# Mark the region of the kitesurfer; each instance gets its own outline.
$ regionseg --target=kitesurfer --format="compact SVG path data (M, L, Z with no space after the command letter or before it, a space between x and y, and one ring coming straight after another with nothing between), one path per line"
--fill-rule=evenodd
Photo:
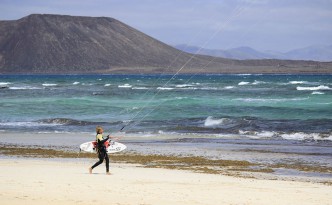
M106 147L104 143L112 137L109 135L105 138L103 138L103 129L101 126L97 126L96 129L96 148L99 160L93 166L89 168L89 173L92 174L92 170L99 165L103 163L103 162L105 158L106 166L106 174L109 175L110 175L109 168L109 158L107 152Z

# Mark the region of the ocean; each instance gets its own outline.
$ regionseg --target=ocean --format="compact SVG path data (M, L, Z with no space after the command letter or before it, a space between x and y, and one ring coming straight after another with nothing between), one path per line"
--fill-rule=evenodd
M96 125L104 126L105 133L123 137L122 142L126 144L130 152L149 154L159 154L189 156L201 156L213 159L246 160L251 162L276 165L281 164L298 164L332 170L332 75L254 75L245 74L241 75L70 75L0 75L0 144L5 145L48 147L77 151L80 144L94 138ZM327 179L332 179L332 173L304 172L278 168L274 174L314 177L318 176Z
M332 75L251 75L96 75L0 75L0 130L8 132L14 131L25 132L88 132L93 131L96 125L101 125L113 131L123 130L129 133L154 134L194 133L222 135L260 139L311 140L332 141Z

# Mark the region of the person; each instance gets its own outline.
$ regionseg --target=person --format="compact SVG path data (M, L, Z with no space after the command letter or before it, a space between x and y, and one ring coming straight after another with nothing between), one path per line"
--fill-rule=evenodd
M96 143L97 143L96 147L98 155L99 161L96 162L93 166L89 168L89 173L92 174L92 170L99 165L103 163L103 162L105 158L106 166L106 174L109 175L110 175L109 168L109 158L107 152L106 147L104 144L105 142L111 138L114 138L109 135L105 138L103 138L103 134L102 136L104 130L103 129L101 126L97 126L96 129Z

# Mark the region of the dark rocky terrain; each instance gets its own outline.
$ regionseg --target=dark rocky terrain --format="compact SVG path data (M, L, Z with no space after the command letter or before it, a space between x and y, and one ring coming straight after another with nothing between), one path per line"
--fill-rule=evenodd
M73 73L175 73L180 70L184 73L332 73L332 62L299 61L289 60L236 60L200 55L195 55L184 52L163 43L115 19L106 17L86 17L59 15L33 14L18 20L8 21L0 21L0 73L60 73L64 74Z

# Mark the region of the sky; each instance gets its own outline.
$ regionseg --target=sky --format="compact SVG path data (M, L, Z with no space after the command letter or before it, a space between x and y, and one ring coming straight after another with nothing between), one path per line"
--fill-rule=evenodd
M161 41L170 45L186 44L209 49L225 49L247 46L260 51L270 50L284 52L313 45L332 45L332 0L0 0L0 20L15 20L31 14L60 14L77 16L112 17Z

